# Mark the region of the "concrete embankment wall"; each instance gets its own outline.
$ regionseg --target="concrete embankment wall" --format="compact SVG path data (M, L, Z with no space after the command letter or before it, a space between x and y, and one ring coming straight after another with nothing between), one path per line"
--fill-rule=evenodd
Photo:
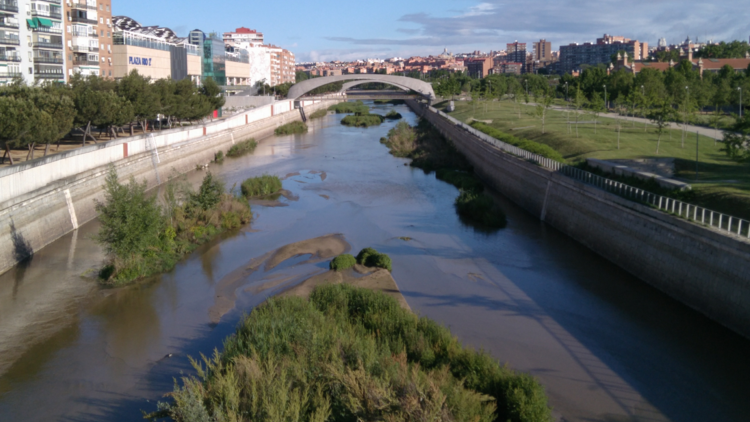
M408 101L409 106L430 122L463 153L473 165L476 173L492 187L535 216L660 290L750 339L750 243L747 239L723 234L711 229L666 214L580 182L503 152L414 101ZM601 282L606 282L607 275L602 273Z
M102 200L104 179L110 164L114 165L122 182L134 176L139 182L145 180L149 188L167 181L170 176L194 170L197 165L212 161L216 152L227 149L236 142L252 138L259 139L272 135L275 128L286 123L300 119L300 114L291 101L282 101L202 125L164 131L144 136L124 138L45 157L10 167L0 169L0 273L5 272L30 253L39 249L96 217L94 200ZM326 107L338 101L317 100L300 102L308 113Z

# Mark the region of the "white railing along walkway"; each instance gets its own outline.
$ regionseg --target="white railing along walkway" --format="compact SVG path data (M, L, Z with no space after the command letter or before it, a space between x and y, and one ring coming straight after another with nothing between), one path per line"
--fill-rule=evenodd
M430 111L443 117L455 125L467 131L486 142L504 151L582 182L629 199L648 204L659 210L717 229L721 232L732 235L750 238L750 221L687 203L678 200L653 193L567 165L503 142L480 131L432 107L428 107Z

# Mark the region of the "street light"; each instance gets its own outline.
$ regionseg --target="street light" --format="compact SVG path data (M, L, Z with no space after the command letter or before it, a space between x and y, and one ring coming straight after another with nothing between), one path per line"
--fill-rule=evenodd
M528 80L526 80L528 79L524 80L526 88L526 95L528 98L529 93L528 95Z
M641 85L642 92L642 96L646 97L645 96L645 92L644 85Z
M605 113L608 109L607 104L607 94L606 85L607 84L603 85L604 91L604 95L605 109Z
M568 97L568 82L565 82L566 94L566 102L569 102Z

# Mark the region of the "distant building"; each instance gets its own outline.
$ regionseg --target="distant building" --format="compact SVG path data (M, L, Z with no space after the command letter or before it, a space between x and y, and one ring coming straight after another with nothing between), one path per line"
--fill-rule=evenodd
M545 40L546 39L541 39L540 41L532 43L533 45L533 60L541 62L548 62L553 60L552 54L551 43Z
M484 58L472 58L465 61L464 64L467 70L469 76L473 78L483 78L490 74L490 72L493 67L493 61L492 57L486 57Z
M526 58L527 54L526 43L519 43L516 41L513 43L508 43L506 50L505 61L509 62L522 63L526 63Z
M570 72L584 65L589 65L594 66L600 64L608 64L612 62L612 56L619 52L623 51L632 56L633 60L644 60L648 55L648 44L618 36L611 36L606 34L601 38L597 39L597 43L589 43L579 44L575 43L560 47L561 72Z
M693 57L692 51L689 50L685 60L691 62L693 70L698 71L701 76L706 72L717 73L725 66L729 66L737 73L744 73L750 64L750 53L745 58L733 59L706 59L700 58L696 60ZM653 69L663 72L680 64L672 60L668 62L629 61L627 56L618 55L616 62L608 68L610 72L618 71L624 69L635 74L639 73L645 69Z
M523 71L524 65L523 63L507 62L502 62L495 65L492 69L491 74L513 74L520 75Z
M264 37L262 33L256 31L256 30L243 27L235 29L235 32L229 32L223 33L223 40L226 46L238 47L247 49L252 45L262 45L264 42Z

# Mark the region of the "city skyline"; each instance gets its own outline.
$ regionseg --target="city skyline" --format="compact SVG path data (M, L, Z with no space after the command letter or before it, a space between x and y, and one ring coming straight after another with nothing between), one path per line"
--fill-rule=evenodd
M299 62L398 57L438 54L446 47L453 52L501 50L506 43L515 41L530 42L543 38L551 42L553 50L570 43L592 42L605 33L619 35L648 42L655 46L659 38L665 37L669 43L679 43L687 37L717 41L746 40L750 34L750 15L740 7L736 14L725 12L737 2L721 1L711 4L670 0L651 2L636 0L623 9L621 2L574 2L566 0L552 4L537 0L514 4L503 3L497 0L481 1L417 0L409 2L380 1L377 8L358 3L341 3L324 0L315 3L295 1L293 6L285 9L295 12L280 16L278 7L271 4L240 4L226 0L216 0L209 9L199 7L203 5L193 0L184 0L178 10L172 2L153 3L140 0L113 3L113 14L129 16L142 21L144 25L158 24L169 27L182 37L194 28L221 33L243 26L263 31L269 41L294 52Z

